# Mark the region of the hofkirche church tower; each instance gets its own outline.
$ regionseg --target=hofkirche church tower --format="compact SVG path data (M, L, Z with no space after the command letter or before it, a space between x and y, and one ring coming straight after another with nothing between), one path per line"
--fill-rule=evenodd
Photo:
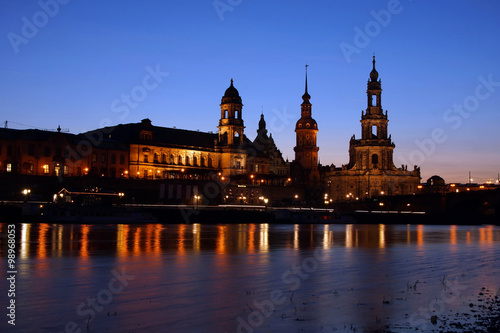
M382 90L378 72L375 67L375 55L372 62L373 66L367 85L367 106L366 111L362 111L361 118L361 139L356 139L354 134L350 140L349 153L349 163L341 168L335 168L326 174L330 189L330 198L335 201L364 199L384 195L405 195L414 193L420 181L420 169L416 165L413 171L408 171L406 166L397 169L393 162L393 151L395 147L390 135L388 137L388 113L382 109L381 94Z
M309 102L311 97L308 92L307 71L308 64L306 65L305 92L302 97L303 101L301 105L301 118L297 121L295 129L296 136L295 157L292 173L297 180L311 184L320 181L320 175L318 165L318 154L319 148L317 145L317 136L318 128L317 123L312 117L312 104Z

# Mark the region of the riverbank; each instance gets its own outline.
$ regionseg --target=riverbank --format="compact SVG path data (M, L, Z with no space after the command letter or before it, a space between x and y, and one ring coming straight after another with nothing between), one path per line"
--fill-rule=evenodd
M463 225L500 224L500 221L496 215L477 214L473 212L467 213L428 213L420 211L360 210L341 212L334 209L305 207L275 207L244 205L226 205L210 206L188 205L141 205L127 204L105 208L96 208L95 212L90 208L79 208L85 212L77 215L79 209L58 207L56 217L51 220L50 214L55 208L51 205L38 202L19 202L0 205L0 221L7 222L17 221L32 222L83 223L163 223L167 224L178 223L272 223L280 224L292 223L315 224L344 224L348 223L361 224L425 224L436 225L441 224L448 225L452 224ZM123 217L118 218L112 214Z

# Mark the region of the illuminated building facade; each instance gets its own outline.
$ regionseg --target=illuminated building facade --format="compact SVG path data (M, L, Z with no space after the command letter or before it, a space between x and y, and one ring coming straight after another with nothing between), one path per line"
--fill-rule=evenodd
M221 114L218 127L218 133L194 131L156 126L147 118L138 123L123 124L94 130L78 135L56 131L0 129L0 172L33 175L74 177L90 175L101 177L118 178L162 179L211 179L215 175L227 181L252 173L256 179L268 181L270 174L283 178L288 176L288 166L284 161L271 136L267 136L263 114L259 123L258 135L253 142L244 135L244 123L242 115L242 100L232 81L222 98L220 106Z
M220 107L221 112L218 127L218 133L194 131L156 126L148 119L144 119L139 123L122 124L115 126L99 129L85 134L90 137L102 137L126 144L129 148L129 162L128 173L130 178L151 179L193 179L197 180L210 179L216 176L226 181L233 179L241 179L249 173L255 173L255 177L275 174L284 177L288 176L288 168L274 142L267 134L262 116L257 137L252 143L244 134L244 124L242 112L242 100L231 79L230 85L226 90L221 100Z
M89 175L96 175L116 178L125 177L127 172L129 151L127 146L121 143L102 138L98 140L84 135L77 135L61 132L60 128L56 131L30 130L19 130L3 128L0 132L0 173L6 173L45 176L74 177Z

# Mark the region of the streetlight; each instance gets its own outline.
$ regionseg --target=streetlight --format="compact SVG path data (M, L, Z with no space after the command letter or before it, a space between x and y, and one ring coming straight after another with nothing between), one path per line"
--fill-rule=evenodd
M27 201L29 196L31 192L31 190L29 189L24 189L22 192L22 193L24 196L25 197L24 200Z

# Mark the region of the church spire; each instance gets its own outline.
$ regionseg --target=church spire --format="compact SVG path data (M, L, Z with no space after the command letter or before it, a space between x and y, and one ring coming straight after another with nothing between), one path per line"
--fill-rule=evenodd
M303 96L302 97L304 101L305 102L309 102L309 101L311 97L308 93L308 89L307 74L307 68L310 66L306 64L305 67L305 92Z
M371 83L372 82L377 82L378 78L378 74L379 75L376 69L375 70L375 65L376 61L375 58L375 54L374 52L372 61L373 65L373 68L370 74Z

